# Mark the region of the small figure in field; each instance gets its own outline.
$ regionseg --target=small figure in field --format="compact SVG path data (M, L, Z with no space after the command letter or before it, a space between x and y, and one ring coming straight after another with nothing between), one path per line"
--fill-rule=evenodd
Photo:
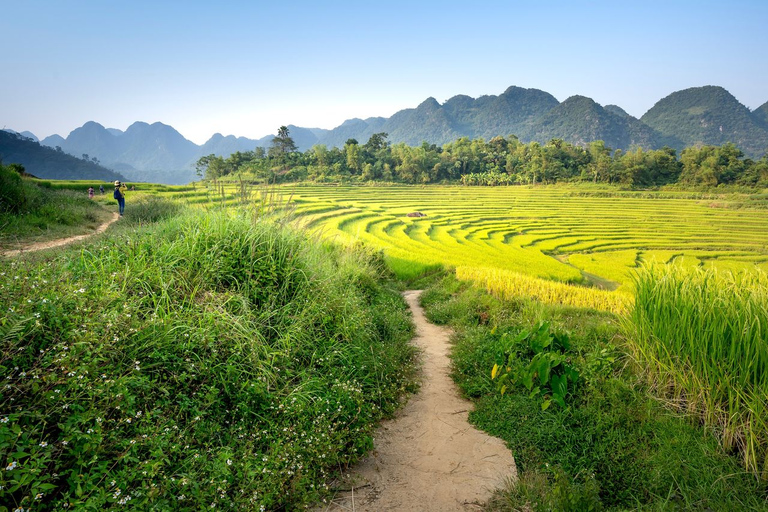
M100 190L100 194L103 195L105 193L103 184L102 185L101 184L99 188Z
M121 190L121 182L118 180L114 182L115 188L113 195L114 199L118 201L119 208L119 212L120 216L123 216L125 205L124 190Z
M131 191L135 191L136 189L135 190L135 185L132 185L130 189Z
M93 199L94 197L94 189L93 187L89 187L88 191L88 195L90 199Z

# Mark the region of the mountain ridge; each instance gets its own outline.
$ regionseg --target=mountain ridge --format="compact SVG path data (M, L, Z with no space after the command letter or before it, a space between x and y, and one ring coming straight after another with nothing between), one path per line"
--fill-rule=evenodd
M768 149L768 101L752 112L722 87L714 86L695 87L675 92L660 100L640 118L633 117L617 104L603 106L586 96L574 95L561 102L545 90L510 86L501 94L472 97L458 93L441 104L432 96L413 107L400 110L390 117L352 118L332 129L310 128L288 125L291 136L301 152L317 144L341 148L348 139L355 139L363 145L374 133L386 132L390 142L418 145L424 142L441 145L462 137L490 139L495 136L515 135L523 142L537 141L543 144L555 137L580 146L599 139L615 150L638 146L653 150L667 145L679 151L690 145L734 143L749 156L759 159ZM53 135L41 140L42 145L57 146L74 155L85 154L123 172L162 181L165 174L174 173L178 180L194 179L193 165L202 156L210 154L226 157L237 151L250 151L258 147L269 147L274 134L255 139L215 133L202 146L189 141L171 126L156 122L151 124L137 121L124 131L105 127L92 120L64 137Z

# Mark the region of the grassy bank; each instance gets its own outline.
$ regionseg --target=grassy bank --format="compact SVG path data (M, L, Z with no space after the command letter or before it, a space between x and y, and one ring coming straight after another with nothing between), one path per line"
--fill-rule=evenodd
M24 178L8 167L0 165L0 233L0 249L13 249L25 244L82 234L91 231L111 217L111 212L98 202L88 198L86 186L77 191L56 189L51 183Z
M700 427L697 419L672 413L649 394L630 357L617 316L593 310L549 305L522 298L502 301L447 276L430 287L422 297L429 318L438 323L448 323L456 330L454 351L454 376L463 392L475 401L476 408L469 418L480 428L505 440L513 451L520 474L519 484L497 495L488 508L494 510L767 510L767 486L741 466L739 459L723 452L717 438ZM495 364L499 374L508 374L503 396L490 373ZM559 391L566 405L562 407L553 397Z
M686 270L676 266L652 266L643 268L637 276L636 292L637 300L629 326L634 352L643 365L655 390L678 407L700 417L704 423L718 434L725 449L739 453L746 468L768 480L768 277L765 273L749 274L735 274L702 269Z
M382 259L374 253L341 249L274 225L253 222L246 216L187 213L154 223L129 208L117 232L62 255L0 262L0 378L4 384L0 392L0 510L14 508L100 510L123 505L141 509L292 509L324 498L327 478L370 448L374 421L394 411L403 392L413 389L411 327L400 295L380 285L386 272Z

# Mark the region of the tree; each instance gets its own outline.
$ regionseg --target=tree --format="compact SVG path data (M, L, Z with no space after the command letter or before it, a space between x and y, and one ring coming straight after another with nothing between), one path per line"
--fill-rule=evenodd
M200 178L215 179L227 173L226 172L224 160L222 157L218 157L214 154L201 157L195 164L196 173Z
M286 126L282 126L278 129L277 136L272 139L268 154L270 158L275 160L280 165L285 166L287 171L286 162L289 155L297 151L297 147L294 141L289 134L289 130Z
M278 129L277 136L272 139L271 143L272 145L269 151L271 157L284 157L289 153L297 151L297 147L294 141L289 134L289 130L286 126L282 126Z

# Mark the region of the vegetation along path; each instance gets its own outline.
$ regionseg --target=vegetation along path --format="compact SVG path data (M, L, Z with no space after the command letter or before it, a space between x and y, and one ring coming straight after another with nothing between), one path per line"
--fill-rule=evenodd
M63 246L104 232L108 227L119 219L119 215L116 211L110 219L102 224L93 232L75 236L48 241L31 244L20 249L8 250L0 253L0 256L7 257L13 257L25 252L31 252Z
M409 291L404 294L413 314L417 335L414 341L423 353L423 379L421 391L410 400L395 419L385 422L376 434L374 453L354 468L339 487L344 489L325 510L385 511L390 510L455 511L478 510L481 503L489 499L493 490L503 485L507 479L516 478L516 468L513 456L501 440L487 435L471 426L467 420L471 403L460 396L449 375L449 330L429 323L418 303L421 291Z

